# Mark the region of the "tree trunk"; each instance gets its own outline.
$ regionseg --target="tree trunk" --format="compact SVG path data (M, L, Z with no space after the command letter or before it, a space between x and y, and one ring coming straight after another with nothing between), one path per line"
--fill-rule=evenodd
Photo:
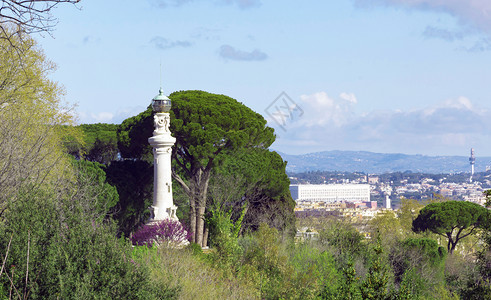
M190 206L189 215L190 225L190 229L192 232L191 242L196 243L196 204L193 195L187 195L189 196Z
M447 249L448 253L451 254L452 254L456 246L457 242L456 240L454 243L453 238L451 233L447 233L448 242Z
M201 246L202 246L203 242L204 230L204 216L206 207L202 204L204 203L199 203L197 207L196 224L196 243Z
M205 225L205 227L203 239L202 247L207 247L207 241L209 233L209 227Z
M191 241L202 246L204 241L206 245L207 241L203 239L205 226L204 227L204 222L206 206L207 193L210 175L210 171L203 171L200 169L195 172L195 175L190 180L188 185L181 179L179 175L173 172L174 177L181 185L189 198L190 208L189 214L190 218L190 229L193 233Z
M205 221L205 215L206 207L207 193L210 175L210 171L205 171L199 170L194 178L195 182L196 192L196 228L195 226L196 232L196 243L203 246L203 240L205 225L204 227Z
M191 242L196 243L196 220L197 216L196 205L197 201L196 200L198 194L199 196L199 190L198 186L195 181L190 181L189 186L173 169L172 174L173 178L180 184L189 199L189 203L190 207L189 214L190 229L192 233Z

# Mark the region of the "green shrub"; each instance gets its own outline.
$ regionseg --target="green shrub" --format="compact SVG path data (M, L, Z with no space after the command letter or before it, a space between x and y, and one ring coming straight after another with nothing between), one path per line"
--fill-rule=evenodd
M319 239L318 243L325 249L334 255L334 257L339 267L344 267L348 265L348 263L354 259L359 258L366 260L366 256L368 255L368 249L363 236L352 224L341 221L331 221L323 229L319 231Z
M279 291L276 289L281 289L281 268L286 265L287 257L279 257L279 252L278 233L276 229L270 228L265 224L261 224L257 232L247 239L247 243L241 242L241 244L246 244L241 260L240 276L252 281L261 294L261 298L275 298L272 296L278 296ZM278 262L282 259L282 263Z
M139 249L141 247L135 247L135 261L140 264L148 266L150 270L152 282L158 283L167 288L167 293L174 292L178 293L178 299L255 299L259 298L259 293L248 282L233 278L224 279L221 269L217 270L199 255L194 255L190 249L148 248L142 245L143 250ZM173 299L163 297L160 299Z
M319 294L320 299L340 300L350 299L349 300L361 299L361 295L359 289L359 279L356 275L356 271L353 264L350 260L346 267L341 270L343 275L340 279L337 285L333 285L332 282L328 281L324 282L324 285Z
M486 232L483 232L481 238L483 242L482 248L476 253L476 265L473 271L467 280L466 285L460 289L459 294L465 299L491 299L491 230ZM488 195L488 203L490 200L489 196L491 191L488 190L486 194Z
M376 245L373 248L374 255L373 255L367 275L361 284L360 289L363 299L369 299L378 300L389 299L389 274L387 266L384 260L383 253L383 249L379 238Z
M428 238L409 238L398 243L391 251L389 258L392 269L394 273L394 281L396 285L403 285L414 298L425 297L430 297L436 288L445 284L444 279L444 273L445 261L447 256L447 252L444 247L439 246L437 242Z
M193 255L197 256L201 256L203 254L203 250L202 248L199 244L195 243L190 243L186 248L190 250Z
M291 282L292 288L298 298L305 299L312 299L322 291L325 295L334 293L338 286L339 282L339 275L335 267L334 257L329 253L325 251L321 252L321 251L309 245L301 244L293 248L289 263L294 268L294 277Z
M222 271L226 277L234 276L237 271L238 263L242 251L238 242L238 236L242 225L242 221L246 211L244 206L237 221L232 221L232 210L223 211L216 203L214 207L210 209L211 215L208 219L208 225L210 228L210 241L215 250L209 256L213 263L214 264L221 267Z
M0 279L0 283L4 291L13 291L15 297L38 299L52 299L56 298L69 299L119 298L150 299L160 296L156 292L161 289L151 283L145 266L135 264L131 259L131 246L129 242L115 237L115 225L103 222L98 213L94 213L92 207L97 198L86 198L82 195L70 198L39 190L20 191L17 202L10 203L3 216L3 221L0 225L0 252L3 256L8 252L4 272ZM13 280L13 289L8 276Z

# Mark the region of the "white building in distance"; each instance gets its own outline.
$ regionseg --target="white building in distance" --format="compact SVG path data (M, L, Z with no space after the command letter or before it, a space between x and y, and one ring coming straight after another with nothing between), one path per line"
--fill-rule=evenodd
M370 202L370 188L369 184L321 184L317 185L311 184L300 184L298 185L290 185L290 190L292 198L296 201L312 201L335 202Z
M391 200L388 193L387 195L386 193L385 198L383 202L383 208L387 209L391 209Z

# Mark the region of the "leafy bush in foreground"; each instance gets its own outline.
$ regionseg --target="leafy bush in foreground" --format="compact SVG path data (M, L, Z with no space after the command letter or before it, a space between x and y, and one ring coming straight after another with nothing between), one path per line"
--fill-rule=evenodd
M138 265L131 261L131 245L125 240L115 238L115 225L108 223L103 223L102 219L92 208L96 199L84 199L84 192L72 197L61 196L54 193L37 190L30 190L20 193L17 201L9 204L8 209L4 212L0 226L0 253L2 260L6 257L5 268L0 277L0 298L11 294L15 298L44 299L103 299L118 298L148 299L159 298L164 287L150 281L148 269L143 265Z
M152 281L158 283L166 289L164 292L169 296L160 299L220 299L224 300L228 299L232 300L241 299L259 299L259 294L257 290L246 281L235 278L230 278L224 279L221 270L216 270L214 266L200 254L201 247L199 246L199 250L193 249L198 244L191 244L184 249L178 249L159 247L134 246L133 257L136 263L148 266L151 274Z

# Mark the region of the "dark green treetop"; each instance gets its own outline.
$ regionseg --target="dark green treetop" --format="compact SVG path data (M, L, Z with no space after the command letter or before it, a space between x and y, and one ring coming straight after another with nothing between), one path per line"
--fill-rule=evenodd
M107 165L112 161L118 159L117 130L119 126L115 124L99 123L94 124L82 124L74 127L76 130L80 129L82 133L82 138L78 140L76 136L67 136L64 140L64 144L67 149L67 152L77 158L85 158L85 159Z
M108 183L105 171L107 167L99 163L83 160L72 160L73 166L74 166L79 184L91 185L91 189L85 190L86 195L98 200L94 202L97 205L93 208L102 215L106 215L119 201L119 196L116 187Z
M172 100L171 121L171 131L176 138L176 149L173 153L179 164L186 172L186 176L191 176L195 168L210 169L215 165L218 154L225 150L232 152L240 148L248 148L252 147L266 149L272 144L275 138L272 128L266 126L266 120L259 114L228 96L213 94L201 91L182 91L173 93L169 96Z
M447 249L451 254L460 240L474 233L479 229L485 229L490 227L490 220L491 218L489 210L475 203L464 201L444 201L446 202L433 203L429 204L422 209L417 217L413 222L413 231L417 233L426 231L428 230L436 234L446 237L448 241Z
M148 138L152 136L153 128L152 109L149 105L145 111L136 116L125 119L117 129L117 133L118 147L123 158L138 159L149 161L152 161L152 149L148 142Z
M117 222L120 233L127 237L139 227L147 221L150 216L150 212L148 209L152 203L153 175L153 167L148 162L140 160L123 160L121 161L115 161L105 168L107 176L107 181L115 187L119 196L119 200L113 211L113 217Z

